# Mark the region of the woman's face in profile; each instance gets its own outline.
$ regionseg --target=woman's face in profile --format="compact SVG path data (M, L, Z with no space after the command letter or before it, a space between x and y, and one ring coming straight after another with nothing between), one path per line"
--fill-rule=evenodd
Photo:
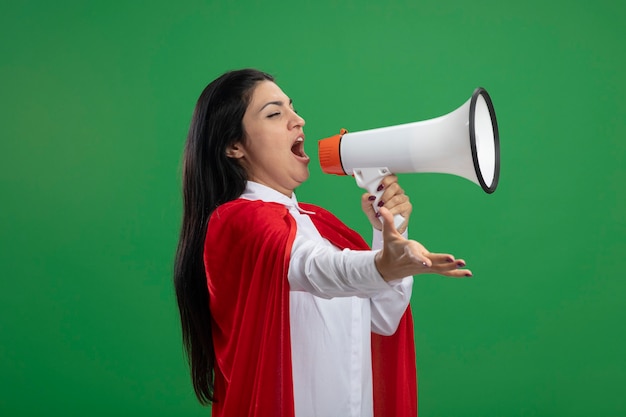
M255 181L270 187L290 197L294 189L309 177L308 165L310 161L304 150L304 144L305 136L303 130L305 122L294 110L291 99L272 81L262 81L256 85L243 118L244 140L237 143L228 149L227 153L229 157L237 158L248 174L248 180Z

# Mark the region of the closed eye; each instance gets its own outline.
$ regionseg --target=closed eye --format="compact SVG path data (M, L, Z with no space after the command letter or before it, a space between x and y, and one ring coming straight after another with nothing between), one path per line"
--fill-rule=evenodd
M268 118L272 118L277 116L280 115L280 112L274 112L276 113L272 113L267 116Z

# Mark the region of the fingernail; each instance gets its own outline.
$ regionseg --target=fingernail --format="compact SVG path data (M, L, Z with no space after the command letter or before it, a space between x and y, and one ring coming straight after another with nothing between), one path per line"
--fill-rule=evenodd
M467 277L471 277L474 276L470 273L466 273L465 276Z
M454 262L454 258L450 257L449 257L445 260L448 262Z
M378 186L377 191L378 192L379 192L383 190L384 186L382 183Z
M377 203L378 207L382 207L384 205L384 201L380 200L378 204Z
M368 197L369 202L370 201L374 201L376 198L376 197L372 195Z
M380 212L376 212L375 217L379 218L381 216Z
M463 262L458 262L457 265L459 267L464 267L467 265Z

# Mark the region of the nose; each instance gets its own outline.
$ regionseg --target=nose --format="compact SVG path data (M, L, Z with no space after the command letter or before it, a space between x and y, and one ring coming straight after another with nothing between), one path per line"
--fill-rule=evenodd
M296 110L291 110L292 113L292 117L290 121L290 128L302 127L305 125L305 121L299 114L294 111Z

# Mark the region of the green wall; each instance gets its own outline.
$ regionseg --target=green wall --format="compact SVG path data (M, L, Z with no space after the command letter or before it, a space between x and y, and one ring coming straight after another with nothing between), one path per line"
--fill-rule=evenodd
M626 416L626 285L623 256L626 251L626 75L626 9L619 1L402 1L379 2L320 0L309 2L107 1L93 2L3 1L0 7L0 412L3 416L92 415L206 416L210 412L196 404L182 353L171 275L181 211L180 187L181 153L195 100L208 82L228 69L251 66L273 73L307 122L307 150L312 157L311 179L298 190L299 199L327 207L367 237L370 232L357 200L361 193L352 179L322 174L316 159L316 140L337 133L342 126L354 131L432 118L449 112L465 102L477 85L487 88L495 104L501 133L502 173L498 191L490 196L468 181L448 175L400 175L414 205L410 234L434 251L448 251L465 258L476 276L464 281L424 275L416 280L412 302L415 318L421 416Z

